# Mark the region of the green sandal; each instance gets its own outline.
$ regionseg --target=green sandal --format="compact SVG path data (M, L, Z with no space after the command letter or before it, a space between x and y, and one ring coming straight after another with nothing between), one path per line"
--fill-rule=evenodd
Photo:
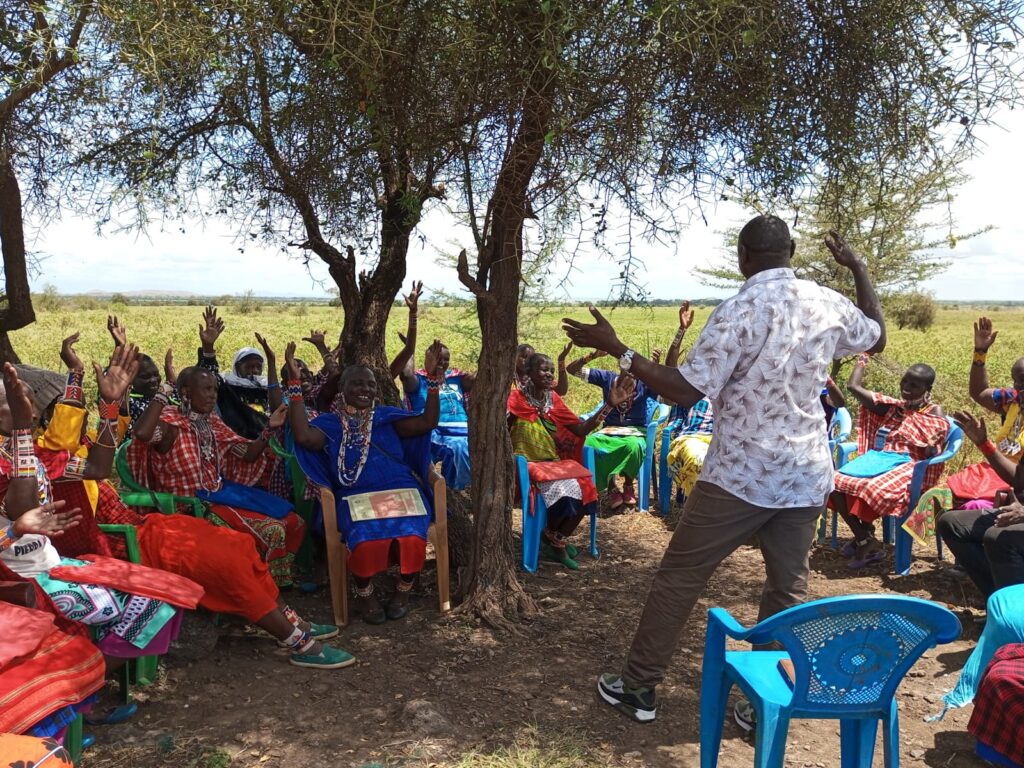
M559 563L572 570L579 570L578 563L570 556L566 550L561 551L557 550L547 542L542 542L541 553L545 558L551 561Z

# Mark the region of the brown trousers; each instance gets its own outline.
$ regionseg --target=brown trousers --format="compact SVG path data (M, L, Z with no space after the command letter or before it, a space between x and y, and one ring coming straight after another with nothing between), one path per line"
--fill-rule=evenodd
M809 551L815 534L815 523L825 506L793 508L764 508L748 503L710 483L698 481L687 501L681 518L653 580L623 673L624 682L629 686L652 687L661 682L692 610L710 577L722 561L756 534L764 559L767 577L760 601L759 620L804 601L806 595Z

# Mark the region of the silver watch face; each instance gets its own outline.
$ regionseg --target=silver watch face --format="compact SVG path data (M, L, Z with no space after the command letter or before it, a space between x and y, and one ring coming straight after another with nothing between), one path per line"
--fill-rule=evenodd
M622 355L619 359L619 366L621 370L626 371L630 370L633 355L628 352Z

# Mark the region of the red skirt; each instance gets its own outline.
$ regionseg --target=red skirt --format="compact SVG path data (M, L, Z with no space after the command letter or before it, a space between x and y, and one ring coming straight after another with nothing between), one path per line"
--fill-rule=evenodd
M390 539L369 540L358 544L349 554L347 563L350 572L360 578L370 578L379 573L386 570L395 562L392 556L392 542L397 542L398 554L397 563L403 576L413 575L421 571L425 562L426 550L426 541L416 536L404 536Z

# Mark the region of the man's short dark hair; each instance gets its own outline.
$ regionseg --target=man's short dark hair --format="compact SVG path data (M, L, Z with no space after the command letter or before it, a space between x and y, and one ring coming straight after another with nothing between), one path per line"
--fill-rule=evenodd
M792 239L787 224L777 216L767 215L760 215L750 220L739 233L739 242L747 249L757 255L775 255L787 257L791 254Z

